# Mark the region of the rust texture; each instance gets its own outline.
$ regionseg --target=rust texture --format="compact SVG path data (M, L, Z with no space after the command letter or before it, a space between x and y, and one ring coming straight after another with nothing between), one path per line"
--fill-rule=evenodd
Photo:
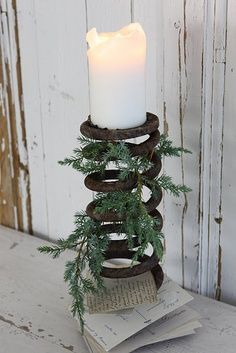
M3 106L3 111L7 113L1 117L5 122L5 130L4 135L8 134L7 143L8 141L8 149L11 161L11 170L5 173L1 182L6 193L12 196L12 201L9 205L15 213L15 217L14 222L5 223L3 218L1 223L18 229L32 233L31 206L29 173L27 161L23 161L19 151L22 144L27 155L27 148L24 111L21 103L23 95L22 88L22 82L20 62L20 56L17 20L16 1L12 0L12 8L14 13L15 23L10 23L8 13L1 13L1 27L3 42L1 43L2 53L1 57L2 75L1 85L2 83L3 98L2 102ZM14 71L17 83L17 91L13 90L14 80L12 73ZM13 40L15 43L15 53L12 53L9 49ZM16 101L20 108L20 112L18 117L16 110ZM22 185L27 192L23 197L22 193ZM20 132L17 126L17 119L20 120ZM8 28L14 28L10 35ZM3 26L4 22L8 26Z
M81 132L84 136L98 140L111 140L109 141L118 140L124 140L133 138L143 136L147 134L149 135L153 133L158 133L159 121L154 114L147 112L147 118L146 122L142 125L134 128L126 129L115 129L99 128L91 123L90 115L88 118L88 120L82 123L80 129Z
M137 144L126 142L125 143L133 156L137 156L148 155L153 164L151 168L143 173L146 178L153 179L160 173L161 167L161 161L152 149L159 143L160 134L158 130L159 125L159 121L157 117L151 113L147 113L147 120L145 124L136 128L117 130L101 129L91 124L90 118L82 124L80 130L83 135L93 139L102 140L110 140L115 144L121 140L125 140L142 136L149 135L148 139L141 143ZM128 179L124 181L118 180L119 170L106 170L104 174L94 173L89 174L85 179L85 186L91 190L97 192L128 191L137 187L137 176L131 172ZM150 271L152 272L158 289L163 281L163 272L159 264L159 258L153 253L150 257L146 255L139 259L139 264L132 267L120 268L108 268L103 265L102 276L112 278L121 278L135 276ZM108 223L105 224L101 227L105 227L107 233L118 233L121 229L122 223L125 219L126 215L117 213L116 211L112 211L102 214L96 212L96 201L89 203L86 209L86 213L93 219ZM111 240L105 255L105 259L120 258L131 259L136 251L128 248L128 244L126 239L122 240ZM159 220L158 230L161 230L163 223L162 215L155 208L160 204L162 197L161 187L157 196L152 194L150 198L144 205L151 216ZM134 248L139 245L137 236L134 235Z

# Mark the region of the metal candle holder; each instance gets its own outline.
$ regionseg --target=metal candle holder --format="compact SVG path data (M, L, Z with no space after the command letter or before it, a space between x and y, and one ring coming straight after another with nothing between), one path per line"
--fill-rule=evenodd
M125 140L139 137L149 135L149 138L143 142L138 144L125 142L133 156L137 156L148 155L154 166L142 174L149 179L154 179L160 172L162 165L160 160L154 150L160 139L159 126L159 121L157 116L151 113L147 113L147 121L141 126L128 129L118 129L114 130L98 128L92 124L90 118L81 125L80 129L82 134L87 137L95 140L108 141L112 141L112 143L117 143L121 140ZM159 260L154 251L151 256L145 255L138 259L139 263L131 267L113 268L103 266L101 276L109 278L124 278L136 276L151 270L158 289L163 281L163 271L159 264ZM93 191L100 192L123 191L130 191L137 186L137 178L132 172L127 180L123 181L118 180L119 170L105 170L104 176L95 172L87 176L84 181L87 188ZM93 200L86 208L86 212L92 219L104 222L102 226L105 231L109 234L114 233L121 233L121 222L125 220L125 216L113 211L102 214L96 212L96 205ZM135 253L135 249L129 249L126 238L121 240L111 240L105 255L105 260L118 258L131 259ZM150 199L144 203L148 213L153 217L158 219L158 230L162 230L163 222L162 216L156 208L160 204L162 197L161 187L158 196L152 194ZM134 248L139 245L137 236L134 235Z

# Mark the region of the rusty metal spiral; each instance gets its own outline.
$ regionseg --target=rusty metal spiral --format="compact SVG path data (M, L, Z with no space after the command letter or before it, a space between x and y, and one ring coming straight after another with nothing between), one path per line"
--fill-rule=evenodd
M112 143L117 143L122 140L126 140L147 135L149 136L145 141L138 144L128 142L124 142L129 149L132 156L139 156L148 155L153 165L151 168L142 174L148 179L154 179L160 172L162 165L160 160L154 150L160 139L160 134L158 129L159 125L158 117L151 113L147 113L147 120L143 125L135 128L110 130L98 128L91 123L90 117L80 127L81 133L85 136L92 139L101 141L112 141ZM85 179L85 186L89 189L96 192L131 191L137 186L137 178L134 173L130 173L129 177L124 181L119 181L118 176L120 171L115 169L108 170L102 175L97 172L89 174ZM115 268L109 268L104 265L101 274L103 277L114 278L125 278L135 276L151 270L158 289L163 281L163 272L159 264L159 260L154 252L151 256L144 255L138 259L139 263L131 267ZM102 226L107 234L116 233L122 233L122 221L126 220L126 215L117 213L116 211L111 211L104 214L96 212L96 205L94 200L88 204L86 211L87 215L93 219L104 222ZM138 239L134 233L133 242L134 249L129 249L128 244L126 239L118 240L111 240L105 255L105 260L117 258L131 259L135 253L135 247L139 247ZM150 216L158 220L158 230L161 230L163 223L162 216L156 208L160 204L162 197L161 187L158 194L151 194L150 199L144 203L145 208Z

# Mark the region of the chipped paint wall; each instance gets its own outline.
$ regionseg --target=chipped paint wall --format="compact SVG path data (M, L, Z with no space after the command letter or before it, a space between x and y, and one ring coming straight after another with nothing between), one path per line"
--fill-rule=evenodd
M28 165L27 144L24 112L22 104L22 82L20 64L20 53L15 1L7 1L1 0L1 18L0 41L0 47L1 55L0 59L1 93L0 138L1 144L1 157L0 161L1 165L0 176L0 219L2 224L6 225L30 232L32 231L31 214L31 203L29 187L29 176Z
M234 41L235 27L234 22L236 7L233 0L159 0L38 0L0 0L1 6L1 118L0 122L1 154L1 194L0 219L2 223L54 239L67 234L73 229L73 213L84 208L93 195L83 186L83 177L68 168L61 168L56 162L71 153L75 146L80 124L89 115L89 88L85 37L86 31L95 25L99 31L115 30L132 21L139 21L146 31L148 43L147 68L147 109L160 117L161 127L176 143L192 150L193 155L164 161L164 170L175 178L176 183L187 183L194 191L178 199L165 195L162 206L166 239L166 250L165 266L169 275L185 287L236 304L236 274L230 270L234 268L234 212L232 196L236 185L234 177L234 162L230 157L235 144L234 131L235 100L233 96L235 81L234 73L235 55Z

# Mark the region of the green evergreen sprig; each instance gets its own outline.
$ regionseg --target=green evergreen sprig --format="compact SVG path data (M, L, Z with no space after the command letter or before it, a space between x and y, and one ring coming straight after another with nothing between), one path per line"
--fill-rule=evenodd
M87 138L81 137L77 139L82 145L82 147L74 150L74 153L72 157L66 158L62 161L59 161L59 164L64 165L71 166L78 171L86 175L94 172L98 172L101 174L113 164L116 169L121 169L120 178L123 180L128 177L129 173L132 172L142 171L146 170L153 165L148 156L141 156L133 157L130 152L129 148L125 142L121 141L117 144L109 141L104 142L100 142L94 141Z
M131 191L120 191L105 193L99 193L95 195L96 212L103 214L112 211L124 216L124 221L119 223L121 227L120 234L125 234L129 248L133 249L133 235L137 237L139 246L132 260L136 261L144 254L150 242L159 259L163 257L163 234L159 229L159 220L152 217L147 212L143 198L143 189L146 185L153 196L157 197L161 188L175 196L191 191L186 185L176 185L170 176L164 174L150 181L143 173L153 166L150 155L132 157L128 144L124 141L114 143L110 141L97 141L81 136L78 140L81 146L75 149L73 155L59 162L62 165L67 165L86 175L97 172L103 175L106 169L112 168L119 169L118 180L125 181L131 174L136 176L137 186ZM103 289L103 281L100 274L104 260L104 255L110 241L110 235L105 232L102 222L93 220L83 212L75 215L75 230L65 239L59 239L56 245L39 247L40 252L50 254L54 259L66 250L74 250L76 254L74 260L67 262L63 279L68 283L69 292L72 297L72 305L71 310L73 315L78 317L83 331L85 306L84 299L86 295ZM166 156L174 156L179 157L184 153L191 152L181 147L175 147L171 141L166 136L162 134L159 144L154 150L160 159ZM91 278L86 277L87 267L91 274Z
M107 234L102 232L101 222L95 221L82 213L75 215L75 231L66 239L60 239L57 245L39 247L39 251L42 253L46 253L50 255L54 258L58 257L63 251L70 249L76 250L76 258L72 261L67 261L64 276L65 281L68 282L69 292L73 299L71 309L73 315L79 317L81 323L81 327L83 327L83 316L85 311L84 298L86 294L94 292L104 287L100 275L105 252L109 241ZM86 268L89 265L92 280L87 278L84 273Z
M182 147L178 147L174 146L172 141L168 138L166 134L162 134L160 137L160 140L158 145L155 150L160 158L161 158L164 156L170 157L174 156L175 157L179 157L184 153L190 153L191 155L191 151Z
M148 179L144 177L145 184L149 187L152 192L154 196L157 196L159 192L160 188L162 188L169 193L177 197L178 197L183 193L187 193L191 191L191 189L185 185L179 184L175 184L170 176L164 174L159 177L155 178L152 180Z

